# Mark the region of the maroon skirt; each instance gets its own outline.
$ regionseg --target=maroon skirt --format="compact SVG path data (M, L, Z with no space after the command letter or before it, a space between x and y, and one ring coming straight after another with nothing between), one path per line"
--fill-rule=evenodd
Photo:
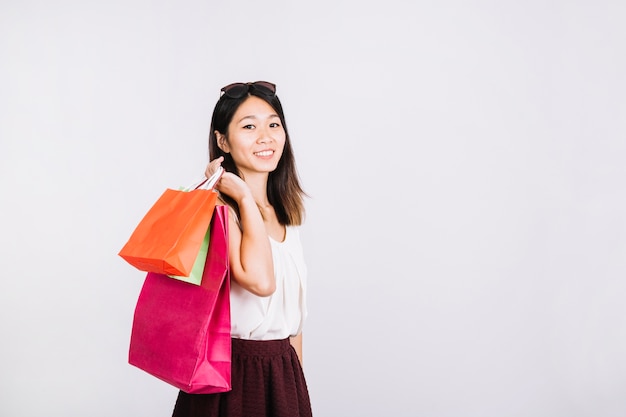
M173 412L173 417L312 417L310 400L304 375L296 353L288 340L254 341L232 338L232 390L226 393L212 394L190 394L180 391Z

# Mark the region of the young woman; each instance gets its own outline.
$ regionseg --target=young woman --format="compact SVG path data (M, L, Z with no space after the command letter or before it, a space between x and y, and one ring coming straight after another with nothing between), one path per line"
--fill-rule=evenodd
M210 161L205 173L209 178L221 165L226 171L217 184L221 203L229 205L229 252L231 273L232 391L219 394L189 394L180 392L174 408L173 417L298 417L312 415L310 401L302 366L302 329L306 314L306 270L297 226L301 224L304 216L303 191L299 181L281 102L276 95L275 85L264 80L251 83L236 83L225 86L213 112L209 140Z

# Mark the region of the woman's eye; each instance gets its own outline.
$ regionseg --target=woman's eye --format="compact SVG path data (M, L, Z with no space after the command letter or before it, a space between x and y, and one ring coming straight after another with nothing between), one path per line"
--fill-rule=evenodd
M254 129L254 125L249 124L244 126L243 125L243 129Z
M276 127L280 127L280 124L278 123L272 123L271 122L270 127L274 128Z

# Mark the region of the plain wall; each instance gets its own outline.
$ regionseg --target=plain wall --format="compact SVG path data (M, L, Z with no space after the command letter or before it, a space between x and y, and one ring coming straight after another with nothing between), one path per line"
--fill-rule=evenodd
M139 220L164 189L192 183L204 175L210 114L223 85L237 81L275 81L285 110L304 187L310 195L302 234L309 268L309 318L305 327L305 368L316 417L352 416L499 417L623 417L626 413L626 81L626 3L619 1L320 1L311 3L280 1L4 1L0 3L0 315L0 415L9 417L170 416L177 390L126 363L133 310L144 276L116 255Z

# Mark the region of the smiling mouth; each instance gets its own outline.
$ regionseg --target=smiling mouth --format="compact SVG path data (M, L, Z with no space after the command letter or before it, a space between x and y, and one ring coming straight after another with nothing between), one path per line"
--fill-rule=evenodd
M255 152L254 155L262 157L271 156L273 155L274 151L272 150L264 150L266 151Z

